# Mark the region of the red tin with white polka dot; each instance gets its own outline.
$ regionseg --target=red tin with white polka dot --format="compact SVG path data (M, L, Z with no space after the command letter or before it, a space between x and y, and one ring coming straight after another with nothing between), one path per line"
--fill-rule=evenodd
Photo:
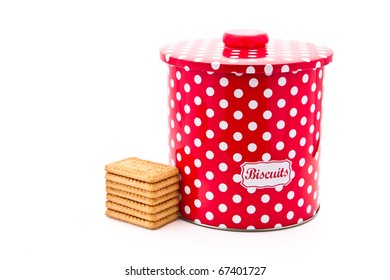
M171 163L179 168L181 175L180 198L180 213L182 218L205 226L237 230L265 230L289 227L310 220L319 209L319 161L321 106L323 90L324 66L331 62L333 53L329 48L309 43L283 40L270 40L265 32L247 30L227 31L222 38L185 41L167 45L161 49L161 59L169 65L168 81L169 139Z

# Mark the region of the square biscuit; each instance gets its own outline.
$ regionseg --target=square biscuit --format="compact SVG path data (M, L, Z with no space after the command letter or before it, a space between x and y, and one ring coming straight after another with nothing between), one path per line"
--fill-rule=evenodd
M171 199L174 198L178 199L179 194L178 191L174 191L156 198L151 198L143 196L129 192L124 191L114 188L106 187L106 193L109 194L115 195L123 198L145 204L146 205L154 206Z
M119 183L106 180L106 186L110 188L112 188L130 193L148 198L153 198L155 199L172 192L177 191L178 191L179 187L179 183L178 182L165 187L160 189L156 191L148 191L140 188L134 187Z
M178 205L175 205L154 214L144 212L125 206L110 201L106 201L106 205L107 209L109 209L113 210L133 216L149 221L157 221L169 215L176 213L178 213L179 207Z
M176 167L164 164L141 159L135 157L131 157L125 159L108 164L105 167L105 171L115 174L130 178L141 181L149 183L155 183L174 176L178 175L180 173Z
M149 229L157 229L177 219L178 217L178 213L175 213L167 216L157 221L149 221L130 215L113 210L107 208L105 214L109 217L122 221Z
M146 213L153 214L155 214L171 207L179 204L179 200L177 197L167 200L155 205L148 205L131 200L118 196L108 193L106 195L106 200L130 208Z
M162 180L155 183L148 183L130 178L124 176L118 175L111 173L106 173L105 178L107 180L113 182L118 183L132 187L145 190L146 191L157 191L161 189L171 185L175 183L178 183L180 179L178 175L173 176Z

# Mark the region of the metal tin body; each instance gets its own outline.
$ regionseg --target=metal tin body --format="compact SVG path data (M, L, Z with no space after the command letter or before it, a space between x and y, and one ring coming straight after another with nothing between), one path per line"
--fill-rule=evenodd
M264 45L256 49L246 48L240 53L222 44L217 40L208 40L208 46L215 50L210 56L211 61L207 59L207 48L200 47L207 41L192 41L192 47L197 44L192 58L186 57L192 48L185 48L186 42L167 46L161 50L161 59L170 64L168 77L169 137L171 163L179 168L182 177L180 189L180 213L185 220L212 227L242 230L265 230L289 227L310 220L316 213L319 207L318 195L320 130L321 117L322 85L324 74L324 65L331 61L332 52L328 49L316 48L318 60L313 59L311 52L301 52L298 63L294 55L283 56L284 63L275 60ZM175 48L185 54L175 53ZM273 43L274 50L280 45ZM286 45L298 44L293 42Z

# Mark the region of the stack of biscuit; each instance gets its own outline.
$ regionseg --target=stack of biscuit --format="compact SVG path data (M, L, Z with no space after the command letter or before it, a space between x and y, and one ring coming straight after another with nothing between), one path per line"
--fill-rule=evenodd
M111 163L105 166L106 176L106 215L113 218L150 229L156 229L178 218L179 191L179 173L177 168L172 166L131 157L123 160Z

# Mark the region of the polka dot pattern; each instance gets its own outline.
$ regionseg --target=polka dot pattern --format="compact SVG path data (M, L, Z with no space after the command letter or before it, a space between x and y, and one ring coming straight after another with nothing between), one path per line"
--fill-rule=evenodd
M249 52L233 52L227 57L223 55L224 49L219 40L194 40L166 46L162 51L162 59L169 64L168 85L169 138L170 162L178 167L182 176L180 184L180 213L186 219L196 223L221 228L251 230L276 229L298 224L309 219L318 211L319 205L318 194L320 126L323 94L322 81L324 74L324 67L331 59L331 51L325 47L289 41L272 41L267 46L267 57L259 57L253 50L251 58ZM286 185L266 187L245 187L242 183L241 165L247 162L269 162L289 160L292 168L291 181ZM284 51L284 55L280 59L276 54Z

